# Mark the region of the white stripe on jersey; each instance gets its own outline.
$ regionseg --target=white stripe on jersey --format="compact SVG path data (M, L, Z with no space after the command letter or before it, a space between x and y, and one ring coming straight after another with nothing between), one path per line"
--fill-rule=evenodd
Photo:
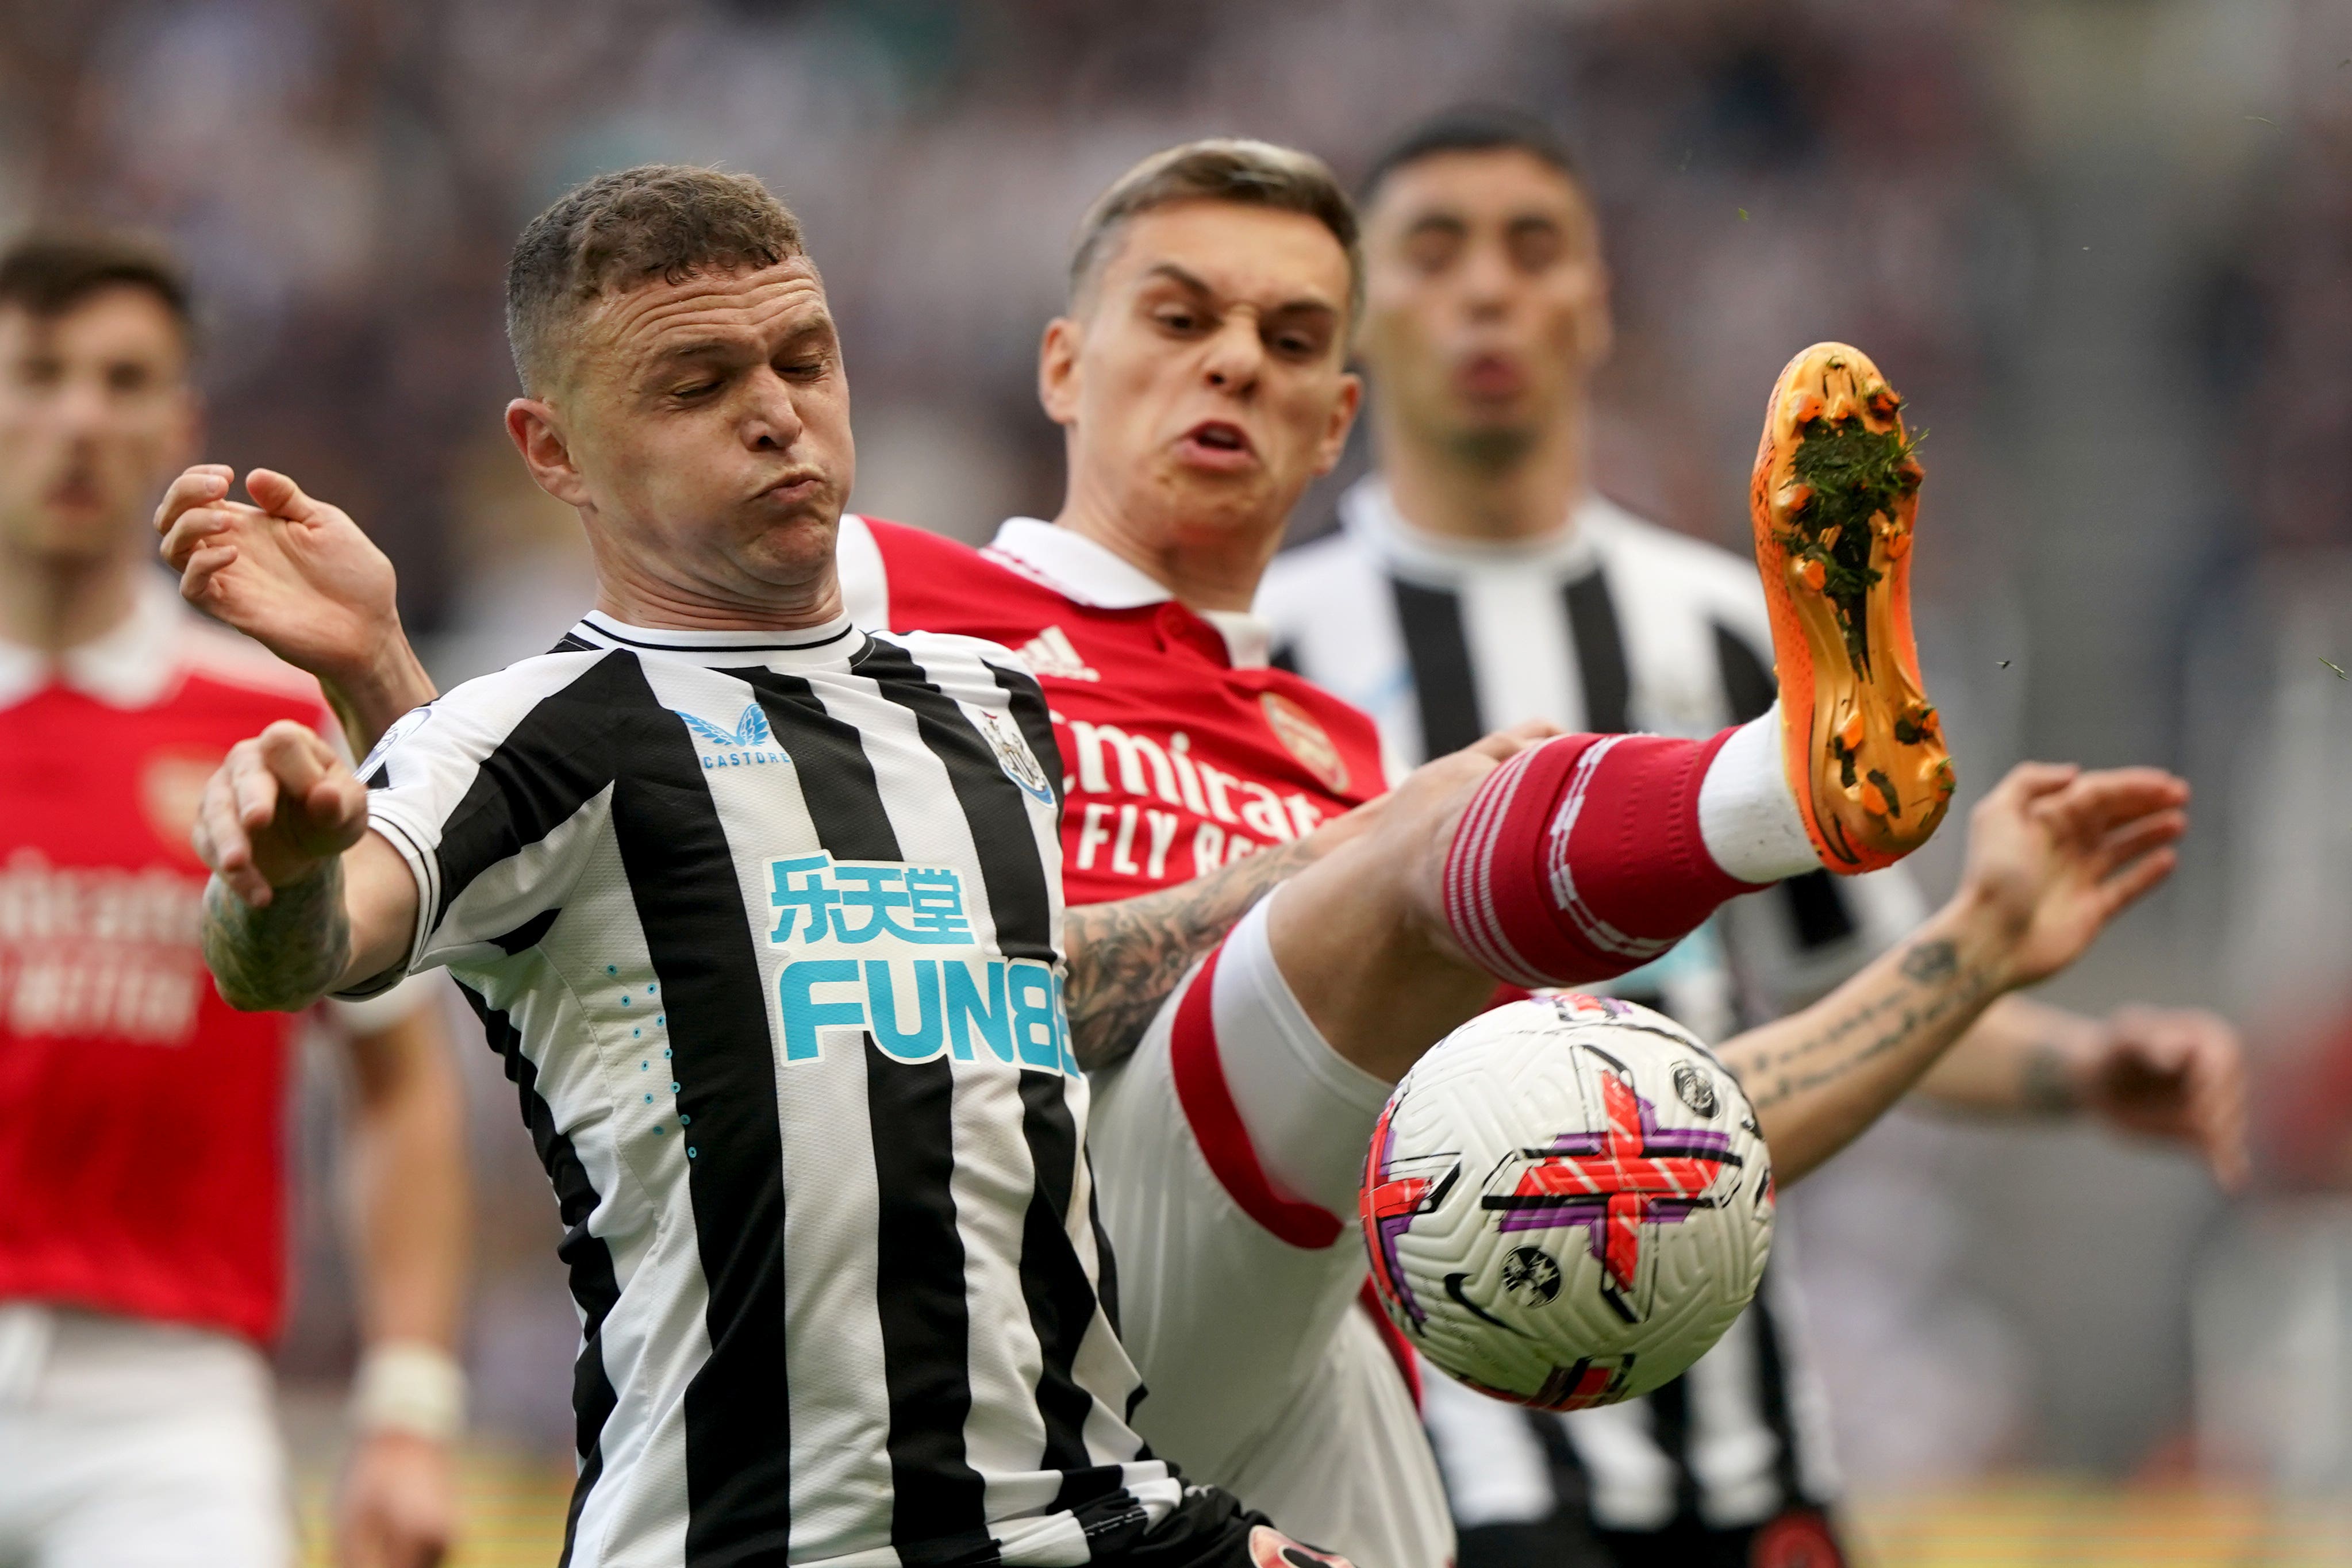
M866 637L847 626L773 637L641 631L591 616L553 653L450 692L387 748L373 818L413 866L422 907L412 966L446 963L477 997L562 1199L585 1344L578 1385L584 1453L568 1562L657 1563L788 1549L792 1561L894 1565L907 1548L937 1561L1082 1563L1090 1528L1167 1511L1181 1489L1122 1419L1139 1379L1097 1298L1098 1256L1082 1150L1087 1102L1059 1008L1058 773L1041 694L1003 652L961 637Z

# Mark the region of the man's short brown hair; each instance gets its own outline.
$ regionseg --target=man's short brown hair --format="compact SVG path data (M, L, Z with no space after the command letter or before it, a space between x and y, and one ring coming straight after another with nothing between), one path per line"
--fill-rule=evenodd
M0 254L0 309L18 309L38 318L53 318L68 312L99 292L114 288L131 288L150 293L167 309L186 338L194 337L192 293L182 264L163 244L141 236L106 231L44 230L23 236Z
M1355 206L1327 163L1309 153L1261 141L1221 138L1195 142L1157 153L1129 170L1097 199L1080 224L1070 266L1069 296L1074 305L1087 292L1112 251L1119 230L1131 219L1153 209L1190 201L1213 201L1266 207L1300 214L1319 221L1340 244L1349 266L1349 320L1360 316L1364 280Z
M752 176L688 165L650 163L600 175L567 192L526 226L510 256L507 289L507 330L516 368L527 393L544 387L558 361L557 342L576 314L609 290L626 290L656 278L673 285L698 273L761 269L803 253L803 230L793 213Z

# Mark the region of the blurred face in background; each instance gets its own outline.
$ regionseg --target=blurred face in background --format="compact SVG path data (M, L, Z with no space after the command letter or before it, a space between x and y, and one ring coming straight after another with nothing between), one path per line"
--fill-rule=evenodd
M1111 500L1113 511L1142 537L1194 546L1235 537L1269 551L1301 489L1337 462L1361 394L1346 363L1350 273L1345 248L1318 219L1299 213L1200 199L1150 209L1129 220L1071 313L1049 326L1041 353L1040 393L1048 415L1068 430L1072 487Z
M1519 149L1439 153L1405 164L1386 176L1364 216L1368 304L1360 353L1378 386L1382 418L1416 438L1440 443L1482 466L1507 466L1582 405L1591 377L1609 350L1608 277L1601 257L1595 215L1582 188L1550 164Z
M772 605L831 576L835 533L855 473L848 392L836 334L819 275L804 257L761 269L655 281L597 301L572 326L548 395L509 405L509 429L543 489L581 510L601 572L617 568L635 582L667 584L695 599Z
M40 315L16 306L0 306L0 539L14 556L58 563L99 561L145 542L149 510L164 482L192 458L196 430L196 404L188 382L188 342L178 318L157 296L143 288L123 285L100 288L56 314Z

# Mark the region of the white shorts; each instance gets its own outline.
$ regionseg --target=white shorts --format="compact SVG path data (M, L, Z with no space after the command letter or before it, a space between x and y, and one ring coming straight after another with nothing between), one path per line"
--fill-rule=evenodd
M1366 1147L1390 1087L1338 1057L1314 1028L1276 966L1266 935L1267 901L1255 909L1170 998L1132 1058L1092 1077L1089 1145L1103 1219L1117 1256L1121 1334L1150 1391L1133 1415L1139 1432L1192 1480L1225 1486L1296 1537L1347 1556L1360 1568L1443 1568L1454 1551L1443 1489L1405 1378L1358 1299L1368 1271L1353 1214Z
M283 1568L293 1561L294 1525L268 1367L255 1348L224 1332L11 1303L0 1307L0 1568Z

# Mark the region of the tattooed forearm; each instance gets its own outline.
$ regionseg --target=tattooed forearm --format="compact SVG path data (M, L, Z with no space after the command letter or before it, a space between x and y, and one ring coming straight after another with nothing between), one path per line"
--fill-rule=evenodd
M1923 984L1931 984L1950 975L1958 965L1957 944L1946 940L1932 940L1917 943L1906 952L1901 962L1901 971L1906 977Z
M259 910L247 905L216 879L206 887L202 951L224 999L241 1011L292 1011L308 1005L325 994L348 963L352 941L341 860L336 858L309 878L275 889L270 903Z
M1262 897L1321 854L1321 847L1310 837L1254 854L1199 879L1139 898L1070 909L1065 923L1068 969L1066 995L1075 1054L1083 1068L1091 1070L1114 1065L1134 1050L1154 1015L1192 963L1220 941Z
M1849 1076L1881 1056L1917 1044L1924 1036L1972 1011L1990 988L1990 980L1979 971L1971 968L1960 973L1939 995L1902 999L1895 1021L1865 1043L1806 1072L1790 1071L1798 1058L1814 1053L1827 1042L1820 1038L1807 1040L1774 1058L1767 1056L1758 1063L1751 1102L1759 1113ZM1875 1016L1889 1010L1889 1003L1884 1000L1868 1010Z

